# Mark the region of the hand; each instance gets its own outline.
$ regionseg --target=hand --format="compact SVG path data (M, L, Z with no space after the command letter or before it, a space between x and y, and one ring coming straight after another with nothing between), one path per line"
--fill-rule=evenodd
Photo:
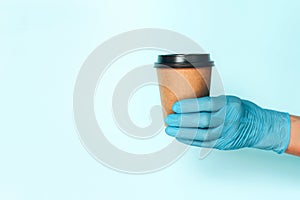
M194 146L210 148L215 148L221 150L233 150L247 147L268 150L272 150L280 154L284 152L288 146L290 138L290 117L288 113L284 113L271 110L264 109L249 101L243 100L234 96L220 96L218 97L204 97L196 99L186 99L176 102L172 108L175 114L171 114L166 117L165 121L168 126L165 131L169 135L174 137L180 142Z

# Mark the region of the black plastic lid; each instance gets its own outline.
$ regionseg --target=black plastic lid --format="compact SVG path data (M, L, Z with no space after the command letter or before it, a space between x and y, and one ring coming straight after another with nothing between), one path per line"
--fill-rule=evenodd
M208 54L169 54L165 55L160 55L158 56L158 60L153 67L158 68L166 68L170 67L173 68L193 68L206 67L210 67L214 66L214 62L210 60L210 55Z

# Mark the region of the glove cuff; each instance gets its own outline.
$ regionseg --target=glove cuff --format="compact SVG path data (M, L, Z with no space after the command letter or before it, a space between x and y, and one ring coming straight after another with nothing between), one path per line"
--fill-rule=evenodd
M266 124L270 124L270 126L265 127L265 136L264 141L270 141L271 143L269 147L271 147L268 149L272 150L277 153L280 154L284 153L288 147L290 140L290 117L289 113L281 112L270 110L266 110L267 118L267 119L271 120Z
M276 134L279 134L281 139L279 144L278 147L273 149L276 153L280 154L284 153L287 149L289 145L290 141L290 130L291 128L290 117L289 113L280 113L281 127L277 130L281 130Z

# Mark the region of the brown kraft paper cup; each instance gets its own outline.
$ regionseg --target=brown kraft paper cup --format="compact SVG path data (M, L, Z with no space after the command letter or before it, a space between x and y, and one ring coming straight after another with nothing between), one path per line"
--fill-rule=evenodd
M179 100L191 98L197 98L207 96L209 96L209 91L211 79L211 70L214 63L210 59L209 54L171 54L169 55L159 55L158 60L155 64L155 68L157 69L157 74L160 92L161 102L163 109L163 114L164 118L169 114L174 113L172 107L175 102Z

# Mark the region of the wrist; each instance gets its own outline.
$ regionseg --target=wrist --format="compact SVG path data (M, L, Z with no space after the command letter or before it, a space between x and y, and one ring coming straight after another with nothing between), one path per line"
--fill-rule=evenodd
M290 125L291 123L290 130L290 141L287 150L284 152L295 155L300 156L300 117L290 115Z
M262 138L254 147L266 150L272 150L277 153L280 154L284 153L288 147L290 139L290 115L287 113L275 111L273 110L263 109L263 110L260 121L261 128Z

